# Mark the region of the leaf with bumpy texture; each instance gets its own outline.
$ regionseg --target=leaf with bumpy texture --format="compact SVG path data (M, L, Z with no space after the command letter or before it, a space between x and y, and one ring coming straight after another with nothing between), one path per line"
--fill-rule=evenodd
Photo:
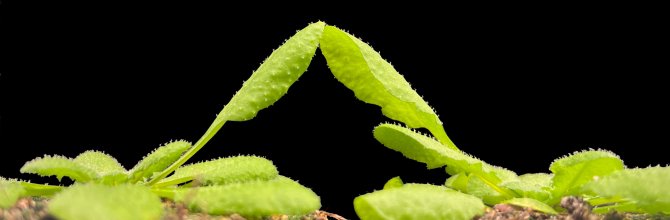
M618 156L611 152L602 150L589 150L587 151L577 152L573 154L556 160L550 166L550 170L554 173L553 182L552 197L547 203L551 205L557 204L563 196L572 195L580 195L579 191L583 185L597 178L608 175L615 171L624 169L624 165L622 160Z
M143 179L152 177L155 174L153 173L162 171L173 163L180 158L181 154L187 150L191 147L190 143L186 141L175 141L166 144L158 148L151 153L145 157L129 171L130 184L138 181L142 181Z
M13 206L19 198L25 195L25 190L19 182L15 180L7 179L0 177L0 208L7 208Z
M127 178L127 170L113 157L102 152L90 150L80 154L73 159L74 162L83 166L97 173L98 177L101 178L100 182L109 183L119 183L124 182Z
M196 179L202 184L207 185L220 185L238 182L243 182L257 180L268 180L276 178L278 174L277 168L273 165L272 161L260 157L252 156L235 156L237 157L222 158L214 160L187 165L175 170L174 174L156 184L156 187L170 185L174 185Z
M69 158L61 156L51 156L47 155L43 157L34 159L26 163L20 170L21 173L26 173L37 174L41 176L56 176L60 182L62 176L66 176L77 182L87 182L92 180L98 178L97 174L93 171L73 161Z
M670 183L670 167L650 167L646 168L640 168L620 170L585 185L584 188L595 193L600 196L609 197L621 197L640 209L649 213L656 213L661 212L666 214L670 214L670 190L668 190L668 183ZM615 208L615 210L624 211L628 211Z
M553 175L545 173L532 173L528 174L520 175L516 181L511 181L502 183L501 186L512 190L518 194L522 197L531 198L542 201L546 200L551 196L549 191L552 185L552 181Z
M484 212L485 206L479 198L452 190L445 187L426 184L406 184L401 187L382 190L359 196L354 201L354 208L359 218L363 220L382 220L395 219L412 220L439 219L468 220Z
M125 220L129 219L148 220L159 219L162 214L163 208L159 197L152 193L149 188L141 185L126 184L111 186L96 184L77 184L56 195L49 203L49 209L52 214L60 219L67 220Z
M392 119L400 121L413 128L425 127L441 142L450 148L457 151L458 149L449 138L445 132L441 122L433 110L398 72L371 47L357 38L333 26L325 26L320 43L320 47L330 69L336 78L348 88L353 91L356 97L364 102L380 106L383 114Z
M187 203L190 208L206 212L210 214L225 215L236 213L246 217L257 218L280 214L293 215L304 215L312 212L320 208L320 199L313 191L286 177L280 176L275 179L267 181L256 181L241 183L235 183L226 185L179 189L175 194L175 200Z

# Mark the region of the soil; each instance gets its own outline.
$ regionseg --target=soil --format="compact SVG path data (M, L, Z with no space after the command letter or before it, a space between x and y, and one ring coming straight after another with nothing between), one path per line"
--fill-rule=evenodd
M650 215L644 214L622 213L595 214L591 212L592 208L583 200L575 197L566 197L561 201L561 205L566 211L566 213L557 215L550 215L523 208L507 205L497 205L489 209L484 215L474 218L478 220L582 220L645 220L649 219L654 220L670 220L670 216L664 215ZM6 209L0 209L0 220L16 220L33 219L54 220L58 219L48 213L48 200L37 198L25 198L19 200L13 207ZM235 214L227 216L216 216L191 212L180 204L169 201L164 201L163 204L167 214L162 219L167 220L245 220L245 218ZM336 214L320 211L316 211L312 213L304 216L296 216L278 215L264 218L268 220L344 220L346 219Z

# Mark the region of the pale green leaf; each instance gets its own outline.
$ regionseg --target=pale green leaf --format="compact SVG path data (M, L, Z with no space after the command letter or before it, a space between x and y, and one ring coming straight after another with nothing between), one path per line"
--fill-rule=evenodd
M287 92L289 88L306 70L309 65L318 45L325 24L321 22L311 24L297 33L271 54L252 75L224 108L217 118L217 121L244 121L249 120L255 117L257 112L273 104Z
M404 123L413 128L425 127L442 143L454 150L458 150L446 134L439 118L433 110L399 73L373 49L367 44L353 36L332 26L325 26L320 43L320 47L330 69L336 78L348 88L353 91L356 97L364 102L380 106L383 114L390 118Z
M320 208L320 199L313 191L286 177L280 176L272 180L266 181L256 181L215 186L208 186L193 188L187 188L179 189L175 195L175 200L187 203L190 208L205 212L210 214L225 215L236 213L246 217L262 217L279 214L294 215L302 215L310 213Z
M467 192L467 186L469 179L469 175L465 173L459 173L449 177L445 182L445 186L462 192Z
M26 163L20 170L21 173L26 173L37 174L41 176L56 176L60 181L63 176L66 176L78 182L87 182L92 180L98 178L97 174L93 171L73 161L69 158L61 156L52 156L46 155L43 157L34 159Z
M96 184L76 184L58 194L50 201L49 206L50 212L59 219L68 220L125 220L129 219L146 220L155 220L161 217L163 210L160 198L151 192L151 190L147 187L139 185L126 184L111 186Z
M145 157L129 171L129 177L131 183L144 180L143 179L152 177L154 173L162 171L173 163L180 158L181 154L187 150L191 147L190 143L186 141L181 140L168 143L156 149Z
M401 187L403 186L403 182L401 178L397 176L391 179L386 182L383 188L384 189L396 188Z
M18 199L26 194L25 190L19 182L15 180L6 179L0 176L0 209L10 207L14 205Z
M553 175L545 173L533 173L529 174L520 175L516 181L511 181L502 183L501 186L509 189L515 192L522 197L531 198L542 201L547 200L550 196L550 189L552 186L552 181Z
M251 156L235 156L237 157L221 158L215 160L186 165L176 170L174 174L156 184L155 186L162 186L178 184L192 180L197 179L199 184L210 185L215 184L220 185L238 182L243 182L257 180L268 180L273 179L278 176L278 171L271 161L261 157Z
M449 219L452 220L470 220L475 216L483 213L486 208L479 198L452 190L445 187L425 184L406 184L401 187L386 189L370 193L357 197L354 201L354 208L359 218L363 220L415 220Z
M90 150L79 155L73 159L74 162L87 168L95 172L100 179L99 182L110 183L117 183L124 182L127 178L127 170L113 157L102 152Z
M655 213L662 212L666 214L670 214L670 192L668 185L670 182L670 167L649 167L647 168L640 168L620 170L589 183L584 186L586 190L594 192L599 196L608 197L619 197L625 199L629 205L614 208L615 210L624 211L629 211L633 206L649 213Z
M611 152L602 150L589 150L587 151L577 152L573 154L556 160L550 166L550 170L554 173L553 182L552 197L547 204L553 205L558 203L563 196L572 195L580 195L580 190L583 185L598 178L605 176L615 171L624 169L624 165L622 160L618 156Z
M543 212L549 214L559 214L552 207L540 201L534 199L528 198L514 198L501 202L503 204L509 204L522 207L529 208L533 210Z

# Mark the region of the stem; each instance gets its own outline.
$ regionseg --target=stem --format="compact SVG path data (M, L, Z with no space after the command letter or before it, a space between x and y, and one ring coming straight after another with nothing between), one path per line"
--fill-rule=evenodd
M153 185L164 178L169 174L185 163L187 161L205 145L218 131L225 123L227 119L217 117L204 134L195 144L195 145L182 155L177 161L170 165L167 169L163 170L160 174L151 180L147 185Z

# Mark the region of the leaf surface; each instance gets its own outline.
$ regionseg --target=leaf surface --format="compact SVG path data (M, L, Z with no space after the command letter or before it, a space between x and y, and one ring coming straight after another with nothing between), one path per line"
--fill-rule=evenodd
M27 173L36 174L42 176L56 176L60 182L62 176L66 176L77 182L87 182L92 180L98 178L97 174L93 171L73 161L69 158L61 156L54 156L44 155L46 156L36 158L26 163L20 170L21 173Z
M192 146L189 142L181 140L168 143L156 149L151 153L146 156L132 168L129 172L130 183L141 181L146 178L150 178L157 172L161 172L173 163L187 150Z
M588 190L595 192L597 195L605 197L619 197L629 201L632 204L642 210L652 214L661 212L666 214L670 214L670 192L668 185L670 182L670 167L653 167L628 169L617 171L609 175L603 177L584 186ZM624 209L615 208L615 210L624 211L628 211ZM630 208L628 205L621 208Z
M549 214L558 214L557 211L548 205L540 201L530 198L512 198L512 199L501 202L501 203L505 204L509 204L522 207L528 208Z
M554 173L553 180L552 198L548 203L551 205L557 204L563 196L572 195L579 195L581 187L585 184L597 178L608 175L615 171L624 169L624 165L622 160L618 156L611 152L602 150L589 150L587 151L577 152L573 154L556 160L550 166L550 170Z
M268 180L276 178L279 175L277 169L270 160L261 157L251 156L235 156L237 157L222 158L214 160L187 165L175 170L175 173L157 184L156 186L174 185L196 179L202 184L207 185L222 185L231 183L242 182L257 180Z

